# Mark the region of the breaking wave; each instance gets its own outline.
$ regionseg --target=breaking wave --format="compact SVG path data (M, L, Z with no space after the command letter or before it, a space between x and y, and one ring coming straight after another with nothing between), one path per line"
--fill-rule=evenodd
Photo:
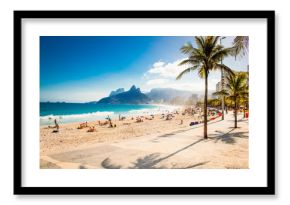
M114 115L114 112L107 112L103 111L105 112L96 112L80 114L62 115L52 115L40 116L40 124L42 125L46 125L53 124L55 119L59 122L62 123L78 122L83 121L90 121L104 119L109 115L110 116Z

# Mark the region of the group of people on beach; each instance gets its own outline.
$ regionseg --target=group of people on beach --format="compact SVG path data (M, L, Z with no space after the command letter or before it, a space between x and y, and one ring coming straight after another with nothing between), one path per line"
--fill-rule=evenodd
M181 114L182 116L186 115L193 116L194 121L189 123L189 127L190 126L198 124L203 123L203 112L201 108L199 107L187 107L180 112L180 110L169 111L167 110L161 114L160 119L163 119L167 121L171 120L175 117ZM77 129L81 129L88 128L87 132L95 132L97 131L96 126L108 126L108 128L112 128L117 127L117 125L113 123L112 119L108 115L105 119L105 121L103 121L99 120L97 124L94 126L89 126L87 122L80 123ZM135 121L135 123L141 123L145 121L143 120L154 120L156 115L152 114L150 115L143 116L139 116L128 118ZM208 109L208 113L207 114L209 118L208 120L210 121L216 119L216 118L221 116L221 112L215 109ZM59 132L59 125L56 119L54 120L55 126L49 126L49 128L54 128L56 129L52 131L54 132ZM119 115L119 121L123 121L128 119L124 116ZM181 118L180 121L179 125L183 125L184 121ZM131 123L122 123L128 125Z

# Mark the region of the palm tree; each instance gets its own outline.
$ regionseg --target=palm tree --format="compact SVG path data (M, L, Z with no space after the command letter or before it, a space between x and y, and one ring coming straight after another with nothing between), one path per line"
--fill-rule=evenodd
M195 41L197 45L197 48L194 48L191 43L187 43L180 49L182 53L187 54L188 58L182 61L179 65L188 65L189 67L182 71L176 78L177 80L181 78L184 74L197 70L200 77L205 79L205 83L204 106L204 139L207 139L207 107L208 101L207 103L208 93L208 76L211 70L224 69L227 73L232 73L231 69L223 64L220 63L220 59L225 57L232 53L232 48L225 48L218 44L219 36L207 36L205 37L195 37Z
M248 95L248 90L247 82L246 84L247 79L246 75L243 73L236 73L238 74L228 76L227 78L228 82L227 86L228 96L227 98L234 103L234 111L235 121L234 128L237 128L237 115L240 104L241 101L246 99Z

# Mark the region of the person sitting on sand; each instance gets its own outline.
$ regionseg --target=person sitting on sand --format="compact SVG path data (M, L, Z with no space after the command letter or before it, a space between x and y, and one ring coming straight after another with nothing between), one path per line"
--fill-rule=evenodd
M107 123L108 121L107 125L109 122L109 128L112 128L113 126L112 121L109 115L108 117L107 115L106 119L108 120Z
M172 118L172 114L168 114L166 117L166 120L171 120Z
M137 119L136 117L136 123L144 122L143 121L143 119L138 117Z
M91 127L90 126L87 132L96 132L96 130L94 126Z
M54 120L55 126L54 128L56 128L56 130L53 130L53 133L59 132L59 126L56 119Z

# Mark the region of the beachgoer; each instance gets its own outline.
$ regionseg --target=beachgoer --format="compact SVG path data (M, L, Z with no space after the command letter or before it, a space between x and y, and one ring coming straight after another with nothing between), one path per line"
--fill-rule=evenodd
M56 119L54 120L55 126L55 127L57 130L58 132L59 130L59 126Z

